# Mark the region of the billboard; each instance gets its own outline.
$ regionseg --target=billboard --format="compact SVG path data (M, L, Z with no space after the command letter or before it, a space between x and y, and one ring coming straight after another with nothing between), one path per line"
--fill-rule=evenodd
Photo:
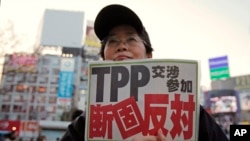
M7 64L4 68L4 72L6 73L11 72L16 72L31 73L35 73L37 70L36 66L38 58L36 55L32 54L16 53L12 54L6 56L7 61L6 59Z
M97 60L99 55L98 56L100 49L101 45L100 41L96 35L94 31L94 29L93 22L91 21L87 21L86 38L85 37L84 47L85 55L91 57L89 56L95 57L91 60Z
M230 77L229 70L228 61L228 57L226 56L219 56L221 57L211 58L209 60L210 76L211 80L216 80L229 78Z
M59 78L58 95L58 99L63 101L68 100L66 101L70 101L70 100L72 96L73 88L74 76L75 62L74 58L66 58L62 57L61 59L60 74Z
M216 97L211 97L211 113L213 114L220 113L235 112L236 112L238 107L237 108L237 104L236 97L234 96L220 96Z
M39 133L39 125L38 121L26 120L27 121L21 120L0 120L0 133L8 133L12 131L15 131L17 136L22 137L37 137Z
M93 22L91 21L87 21L86 37L84 45L89 47L93 47L100 48L101 46L101 44L99 39L96 35L94 29Z
M84 13L82 12L68 11L56 10L46 9L44 16L43 23L41 39L41 43L39 44L46 46L60 46L64 47L81 48L82 46L83 27L83 23Z

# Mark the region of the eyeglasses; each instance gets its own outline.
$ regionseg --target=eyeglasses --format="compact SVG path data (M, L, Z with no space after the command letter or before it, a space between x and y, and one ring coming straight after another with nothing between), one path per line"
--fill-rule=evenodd
M109 47L117 47L122 43L129 46L133 47L139 45L140 42L143 42L145 44L147 43L139 37L134 35L133 36L129 36L124 39L126 40L122 40L117 37L113 36L106 37L108 38L104 41L106 41L106 46Z

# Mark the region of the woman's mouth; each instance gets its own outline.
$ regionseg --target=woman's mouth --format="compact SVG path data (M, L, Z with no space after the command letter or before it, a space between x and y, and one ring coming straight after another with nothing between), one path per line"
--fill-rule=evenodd
M124 55L120 55L120 56L115 57L114 61L119 61L131 59L130 57Z

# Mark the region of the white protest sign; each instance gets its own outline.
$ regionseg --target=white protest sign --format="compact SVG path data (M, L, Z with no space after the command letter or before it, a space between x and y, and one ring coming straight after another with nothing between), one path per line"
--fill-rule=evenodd
M199 103L198 98L200 77L199 79L199 62L192 60L181 60L159 59L147 59L145 60L134 60L114 62L106 61L101 61L89 62L89 86L88 101L86 117L86 131L85 136L87 141L100 140L115 140L117 141L130 140L134 137L140 135L156 135L158 130L161 129L167 140L187 140L192 141L197 140L198 134L198 125Z

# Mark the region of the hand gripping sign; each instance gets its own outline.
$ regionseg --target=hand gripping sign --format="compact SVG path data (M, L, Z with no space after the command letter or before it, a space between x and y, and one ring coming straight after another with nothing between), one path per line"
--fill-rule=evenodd
M89 62L89 84L88 99L86 119L86 132L85 134L86 140L117 140L115 141L131 140L134 136L141 135L156 135L160 128L168 140L187 140L191 141L197 140L198 115L199 107L198 97L199 89L199 64L197 61L187 60L145 59L147 60L134 60L117 62L103 61Z

